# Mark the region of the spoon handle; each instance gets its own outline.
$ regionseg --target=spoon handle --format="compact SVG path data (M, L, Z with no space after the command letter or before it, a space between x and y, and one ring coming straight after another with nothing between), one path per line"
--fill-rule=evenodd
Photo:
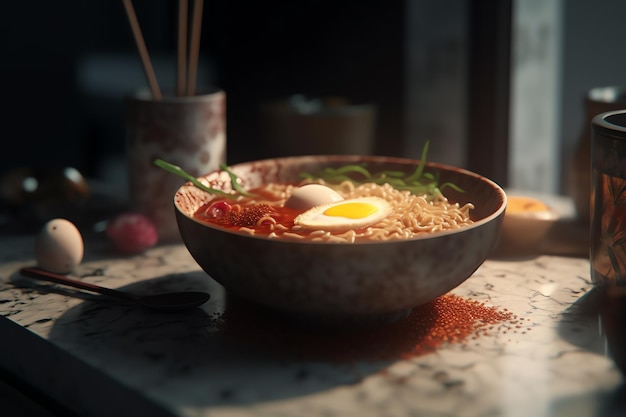
M109 296L129 300L134 300L134 297L130 294L112 289L101 287L97 285L72 279L65 276L40 269L32 267L25 267L19 270L21 274L29 277L42 280L64 285L85 290Z

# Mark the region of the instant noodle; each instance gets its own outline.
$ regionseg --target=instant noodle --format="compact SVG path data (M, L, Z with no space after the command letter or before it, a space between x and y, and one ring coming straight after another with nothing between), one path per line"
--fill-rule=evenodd
M344 181L334 186L319 178L315 183L325 185L335 191L347 201L373 197L381 199L388 203L391 208L390 213L380 220L366 227L349 227L345 230L336 231L335 223L321 222L319 227L304 228L296 224L297 217L307 210L299 211L286 207L285 203L298 187L290 184L270 183L249 192L259 197L242 197L235 202L221 198L215 199L199 208L193 217L199 220L253 235L296 240L303 239L322 241L351 242L402 239L409 239L421 234L451 230L473 224L469 212L475 207L470 203L460 205L451 203L441 194L430 196L426 194L416 195L408 191L399 190L388 184L365 183L357 185L350 181ZM343 221L349 226L355 222L342 217ZM302 183L308 184L311 180Z

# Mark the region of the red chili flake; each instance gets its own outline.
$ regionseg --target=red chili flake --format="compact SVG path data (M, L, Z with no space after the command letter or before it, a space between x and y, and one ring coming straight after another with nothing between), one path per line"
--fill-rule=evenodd
M218 224L226 226L245 227L253 227L264 217L272 217L277 215L276 209L268 204L259 204L251 206L242 206L238 204L234 204L224 201L219 201L210 205L202 215Z
M446 294L424 305L414 308L408 317L390 324L355 331L330 330L285 320L272 313L248 303L234 303L217 319L218 325L223 334L249 346L254 346L275 354L282 358L291 357L338 362L351 362L357 360L387 360L416 357L432 352L443 346L462 343L491 335L502 330L505 323L516 320L511 312L486 305L478 301L466 299L456 295Z
M264 217L270 217L276 214L276 210L272 206L265 204L260 204L249 207L242 207L242 210L239 212L234 214L231 220L231 224L237 226L245 226L250 227L255 225Z

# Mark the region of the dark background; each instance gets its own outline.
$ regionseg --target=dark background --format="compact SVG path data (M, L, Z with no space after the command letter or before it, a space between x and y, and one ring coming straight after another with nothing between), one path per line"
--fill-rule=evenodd
M374 103L378 109L375 153L404 156L406 146L407 98L407 7L412 0L272 1L231 0L223 1L204 0L202 54L206 64L202 73L206 81L227 91L228 131L228 163L267 156L268 151L259 132L259 105L265 101L295 94L344 96L357 103ZM24 0L3 3L0 25L0 74L3 86L2 132L0 136L0 174L16 166L75 166L91 178L101 175L100 162L124 153L123 96L147 85L121 0L60 1ZM467 32L463 48L467 48L467 93L465 143L466 167L507 185L510 38L515 29L511 24L513 0L446 0L444 6L458 12L458 4L467 9L466 22ZM623 84L624 58L613 49L611 39L623 39L622 11L626 10L622 0L572 0L563 3L562 18L563 43L560 94L559 146L564 162L572 151L583 126L583 95L592 87ZM133 0L152 57L173 60L176 52L176 0ZM102 57L123 63L125 71L108 73L105 65L97 76L87 77L90 62ZM172 72L156 72L162 87L175 82ZM439 22L429 22L435 29Z
M342 95L354 102L375 102L379 108L377 148L381 154L400 154L403 63L403 0L373 1L262 2L230 1L205 1L201 53L208 61L211 73L209 80L227 91L228 122L227 127L229 163L265 156L264 146L257 132L259 102L298 93L311 96ZM125 56L135 71L142 68L121 1L104 0L82 1L73 0L58 2L36 1L5 2L0 35L4 57L0 72L6 98L0 159L3 172L11 167L39 165L74 166L89 176L97 175L96 166L101 158L124 151L122 106L123 95L146 85L124 86L121 78L118 89L105 99L92 91L100 87L82 82L85 61L90 57L101 55ZM176 56L176 2L165 0L135 0L134 5L151 55ZM157 72L161 85L174 81ZM106 80L107 85L117 80Z
M375 153L405 156L407 32L406 9L411 0L274 1L266 2L238 0L204 1L202 54L207 63L202 73L207 81L226 90L228 98L228 163L266 156L268 151L258 131L260 103L294 94L345 96L354 102L373 103L378 107ZM19 166L75 166L91 178L100 175L99 164L110 156L124 155L123 96L147 85L121 0L67 0L56 2L41 0L5 1L0 16L0 77L4 101L0 121L0 174ZM467 90L466 168L477 171L507 186L509 72L512 0L446 1L450 8L463 4L467 9ZM563 3L562 18L563 43L560 94L559 147L565 162L576 143L583 124L583 95L592 87L624 84L624 55L615 52L613 40L625 36L621 19L625 6L621 0L572 0ZM134 0L134 4L151 54L174 60L176 49L176 0ZM108 73L104 65L97 77L86 77L88 63L103 57L123 61L125 71ZM175 82L172 73L156 73L162 86Z

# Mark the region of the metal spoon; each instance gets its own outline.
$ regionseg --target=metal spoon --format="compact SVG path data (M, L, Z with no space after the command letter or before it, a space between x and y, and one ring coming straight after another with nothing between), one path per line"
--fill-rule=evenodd
M203 304L209 300L210 294L203 292L191 291L167 293L143 296L120 291L72 279L65 276L40 269L31 267L20 268L20 274L33 278L52 282L89 291L124 300L134 302L145 307L166 311L175 311L189 309L197 307Z

